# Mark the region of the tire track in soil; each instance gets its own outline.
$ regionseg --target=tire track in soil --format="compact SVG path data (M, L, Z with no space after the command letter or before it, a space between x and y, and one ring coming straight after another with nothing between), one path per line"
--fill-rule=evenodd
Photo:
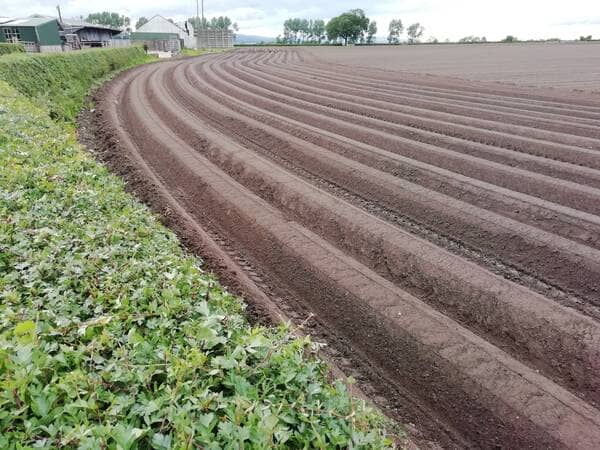
M300 151L298 136L276 126L251 134L244 146L243 136L262 123L251 109L246 120L233 117L231 103L215 104L205 92L212 86L223 90L206 70L209 62L218 72L239 70L237 62L259 57L264 65L308 65L314 60L300 52L237 52L203 59L172 62L133 70L108 85L98 103L105 152L132 160L133 168L143 163L149 169L136 173L137 180L151 179L157 194L144 196L151 205L159 196L172 206L172 223L183 223L182 214L194 225L180 229L192 241L212 240L218 234L215 247L226 246L229 253L244 255L237 267L261 277L260 289L268 293L287 292L271 300L291 310L309 309L316 315L315 328L338 352L363 361L359 368L371 385L369 393L397 398L394 406L382 402L387 411L396 407L402 420L414 420L431 436L439 433L445 446L562 448L587 448L600 441L600 412L584 400L593 401L600 358L596 355L599 323L537 293L499 277L456 254L447 253L433 237L429 242L410 234L411 228L388 219L383 221L369 208L356 209L344 194L361 194L350 186L361 177L383 180L368 202L387 209L389 201L382 194L387 172L348 157L356 177L336 184L333 167L344 160L339 154L314 144L307 152L329 157L329 170L314 174L320 183L308 184L294 174L302 176L302 159L290 157L292 150ZM515 326L500 333L521 344L500 350L485 330L467 329L452 320L448 308L471 308L470 321L488 319L488 328ZM183 92L191 87L185 73L191 71L208 83L186 98ZM290 147L279 159L260 156L259 147L275 153L280 142ZM591 247L585 247L585 239L579 243L593 265L598 263ZM572 210L570 216L590 217L595 223L597 216ZM564 258L572 257L568 246L554 252ZM448 226L446 233L451 239L461 235ZM331 184L345 189L325 189L329 175ZM557 288L567 293L566 282L558 282ZM540 107L549 108L550 100L540 100ZM587 114L594 107L587 103L581 109ZM443 306L436 311L422 301ZM571 207L586 203L582 198L571 203ZM228 134L223 122L235 124ZM420 289L406 291L411 282ZM387 197L403 191L401 185ZM490 94L483 89L482 96L489 100ZM243 278L229 272L229 279ZM527 234L516 230L515 238ZM429 195L445 194L434 189ZM523 309L532 308L528 318ZM588 301L598 300L590 293Z

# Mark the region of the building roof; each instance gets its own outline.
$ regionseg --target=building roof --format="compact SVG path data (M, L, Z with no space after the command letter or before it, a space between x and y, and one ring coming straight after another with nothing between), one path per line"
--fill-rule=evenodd
M66 31L73 32L81 30L79 29L88 28L99 29L111 31L114 35L122 32L121 29L99 24L95 24L85 21L81 19L65 19L63 22L63 26Z
M53 17L37 15L33 15L26 18L16 19L11 20L2 24L3 26L20 27L34 27L53 21L57 21L57 19Z
M0 17L0 24L5 24L3 23L9 22L14 20L14 18L10 17Z
M171 21L163 16L162 16L158 14L151 18L143 25L138 29L135 30L138 31L142 31L143 33L143 28L150 24L151 26L151 22L155 20L156 19L161 20L165 22L167 22L171 24L182 31L183 32L187 33L187 31L183 27L176 23Z

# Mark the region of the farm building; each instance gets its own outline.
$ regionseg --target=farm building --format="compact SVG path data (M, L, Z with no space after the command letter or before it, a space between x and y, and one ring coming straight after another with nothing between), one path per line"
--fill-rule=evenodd
M112 46L113 37L122 31L119 29L97 24L92 24L81 20L70 19L63 21L64 36L66 43L73 49L77 49L95 47L105 47Z
M159 15L155 15L145 24L138 29L136 29L136 32L150 34L158 33L165 34L163 33L176 34L183 42L183 46L187 48L196 48L196 41L191 23L177 24Z
M162 52L179 53L182 47L180 38L177 33L143 32L132 32L130 36L132 44L137 44L146 46L149 52Z
M4 23L0 24L0 42L17 43L22 43L28 52L45 52L62 51L62 40L60 34L62 27L56 18L34 15L26 18L10 20Z

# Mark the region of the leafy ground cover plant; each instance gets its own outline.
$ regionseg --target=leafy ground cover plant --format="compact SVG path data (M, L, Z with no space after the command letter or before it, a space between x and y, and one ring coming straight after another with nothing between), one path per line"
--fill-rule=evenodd
M252 327L244 318L243 305L200 268L198 261L184 252L174 234L162 226L146 208L125 192L123 183L94 161L76 142L72 125L52 120L48 112L0 80L0 449L40 448L165 449L176 448L385 448L392 444L382 429L382 417L360 401L352 398L342 382L330 382L327 366L316 357L316 346L307 338L294 338L286 325L275 328ZM49 97L50 110L66 112L61 102Z

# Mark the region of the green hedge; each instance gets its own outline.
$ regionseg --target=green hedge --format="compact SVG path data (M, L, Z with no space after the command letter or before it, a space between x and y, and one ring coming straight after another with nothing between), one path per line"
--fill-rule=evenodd
M24 46L20 44L4 43L0 43L0 56L13 53L24 53L25 51Z
M118 49L99 49L59 53L37 54L11 54L0 58L0 78L16 88L20 92L47 108L52 118L69 121L74 119L78 113L88 92L95 82L114 72L150 60L141 47L131 47Z

